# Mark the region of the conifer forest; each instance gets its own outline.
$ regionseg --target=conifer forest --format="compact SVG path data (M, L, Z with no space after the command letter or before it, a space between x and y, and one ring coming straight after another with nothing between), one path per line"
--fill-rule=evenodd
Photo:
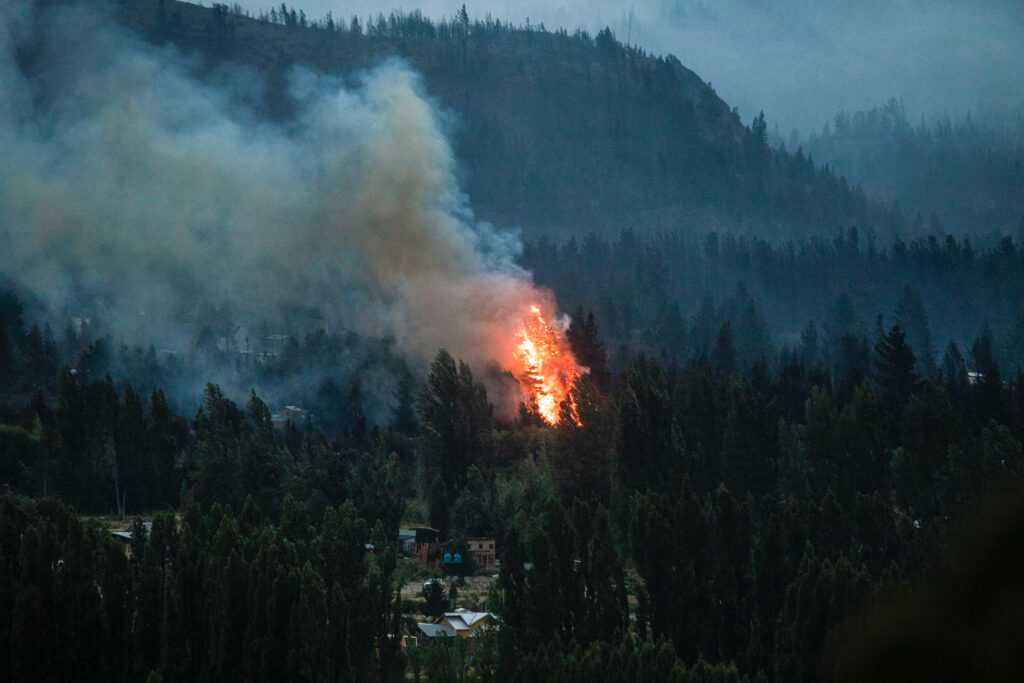
M648 9L627 9L629 34L499 18L485 5L361 14L340 2L322 18L315 6L194 4L172 0L11 0L0 6L0 681L605 681L705 683L816 681L1010 681L1024 676L1024 99L1013 120L948 113L933 119L880 92L877 107L838 113L823 129L783 134L763 112L745 118L681 60L632 40ZM682 0L665 4L684 25L724 11ZM1006 8L1005 20L1024 34L1024 13Z

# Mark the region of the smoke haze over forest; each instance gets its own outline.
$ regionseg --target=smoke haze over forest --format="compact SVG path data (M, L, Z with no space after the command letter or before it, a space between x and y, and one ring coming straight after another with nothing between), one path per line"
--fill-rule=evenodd
M152 47L112 25L93 7L54 7L35 24L46 29L32 36L27 1L4 5L0 55L0 85L5 94L0 115L0 156L20 169L0 176L0 230L5 243L0 271L44 297L56 325L74 315L98 316L124 341L180 350L192 347L205 306L225 307L225 328L211 331L241 348L249 342L233 338L240 322L293 333L321 325L334 334L351 329L366 337L392 340L400 357L422 369L439 347L486 368L496 359L495 334L508 335L509 316L526 302L547 303L513 261L520 248L516 237L475 224L457 182L444 118L423 90L419 77L400 61L390 61L353 78L354 86L298 69L289 72L289 95L300 107L295 120L284 126L253 119L246 88L260 77L247 71L226 69L206 85L188 76L188 62L170 49ZM36 52L28 69L18 62L16 45L34 44Z
M499 228L531 223L520 207L548 216L550 236L599 229L591 214L602 214L616 231L636 224L626 210L671 207L701 200L750 217L766 239L781 236L779 217L800 229L829 232L848 219L888 237L903 230L898 210L885 214L802 157L777 156L727 111L745 95L722 102L681 65L674 73L686 83L677 102L658 95L655 59L633 74L634 92L618 91L618 120L592 117L604 108L567 68L557 72L564 90L583 95L562 105L588 114L568 119L574 128L524 132L514 120L559 121L556 105L541 98L531 109L530 80L499 81L498 92L485 90L480 72L467 77L440 42L408 63L381 55L318 74L300 58L269 70L235 52L236 61L148 44L99 10L103 4L49 7L32 24L27 1L5 5L0 77L6 95L0 111L0 149L19 169L0 178L0 228L11 247L0 258L0 271L45 299L41 308L59 334L75 315L97 318L122 341L179 352L213 342L228 355L253 351L279 331L301 339L312 329L385 341L393 355L420 370L442 346L477 368L494 368L512 310L539 296L554 309L518 264L520 237L475 221L470 206L484 214L499 199L521 213L497 212ZM658 42L702 26L752 31L761 8L665 6L616 21L608 6L576 20L568 9L529 15L532 24L589 26L596 16L626 40L679 55L705 79L714 77L699 60L716 55L759 66L759 85L783 96L771 79L785 72L793 83L813 86L797 65L776 65L721 44L692 55ZM346 380L375 366L373 415L387 420L397 378L380 364L380 352L363 350L326 363ZM571 296L573 282L558 285L569 304L594 307L610 341L633 340L644 324L625 315L613 324L609 302ZM1001 210L962 215L972 234L1015 229L1020 209L1009 199ZM825 19L789 3L779 11L777 40L825 34L795 28ZM485 98L501 96L526 106L507 121L460 95L462 86ZM622 178L580 175L556 162L595 149L595 162ZM934 329L939 339L966 338L982 321L971 318ZM788 101L809 103L801 111L834 111L824 92L787 95ZM566 38L559 47L587 60L598 59L593 42ZM671 225L698 236L729 224L697 218ZM956 23L934 8L914 15L941 34ZM262 104L272 90L287 103L285 117L263 117ZM801 320L780 321L768 310L770 336L794 333ZM617 206L614 194L631 183L652 193ZM527 22L511 8L470 7L471 18L492 8L498 19ZM987 50L1008 50L1001 27L977 42ZM991 191L1012 198L1017 176L1004 172ZM696 315L701 292L686 290L682 315ZM338 21L372 11L357 4L334 10ZM833 297L810 301L807 314L820 320ZM1009 79L987 91L996 99L1016 96ZM667 142L678 168L650 159ZM657 316L665 304L649 290L646 316ZM206 378L200 369L181 393L194 395ZM654 111L666 114L662 139L648 120ZM941 208L925 197L905 205L923 212ZM698 120L672 126L672 112L688 112ZM615 143L634 150L633 166L623 162ZM992 319L1002 330L1015 316L1009 310ZM306 32L304 38L333 39L342 33ZM441 6L425 4L427 15L443 15ZM234 394L246 391L251 378L241 378ZM955 77L935 97L956 91ZM195 8L198 23L216 14ZM615 88L598 89L614 105ZM991 12L966 23L996 21ZM271 396L283 403L295 388ZM515 57L499 65L515 72ZM1019 12L1005 8L1011 25Z
M867 109L893 98L902 99L913 120L945 115L963 119L970 111L977 121L1020 128L1024 97L1024 4L1011 0L987 2L944 0L866 1L862 2L797 0L759 1L654 0L649 2L563 0L556 3L488 1L465 3L471 19L491 14L495 20L546 25L546 29L588 30L592 35L608 25L620 40L658 54L673 54L715 88L726 101L737 107L746 123L763 108L771 126L777 125L785 137L795 128L806 134L819 129L838 112ZM361 20L397 9L408 12L418 9L427 17L453 16L462 3L442 0L407 0L381 4L364 0L300 0L288 4L304 11L309 19L320 19L330 11L337 22L358 14ZM256 15L274 5L266 0L240 0L239 5Z

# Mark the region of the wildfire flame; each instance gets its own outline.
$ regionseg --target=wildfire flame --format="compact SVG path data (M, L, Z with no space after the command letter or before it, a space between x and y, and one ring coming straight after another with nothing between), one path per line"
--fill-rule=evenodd
M539 307L533 304L530 308L530 315L520 320L516 334L515 357L522 370L519 378L524 390L535 402L539 413L546 422L553 425L559 421L559 410L561 402L569 396L569 390L573 382L584 370L576 363L561 331L546 322ZM573 418L579 425L579 420L573 409Z

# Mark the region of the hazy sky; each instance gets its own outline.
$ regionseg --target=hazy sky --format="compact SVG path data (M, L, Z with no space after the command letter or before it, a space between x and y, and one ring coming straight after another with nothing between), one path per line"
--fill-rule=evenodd
M883 103L891 97L901 98L910 116L945 114L960 118L970 111L975 117L1017 120L1024 105L1024 1L1012 0L652 0L635 2L611 0L567 0L511 2L504 0L472 0L466 3L471 18L487 14L517 24L543 22L547 28L584 28L592 33L607 25L621 38L658 54L671 53L709 82L748 124L760 108L784 136L795 127L804 132L819 128L839 110L854 111ZM458 0L294 0L288 5L303 9L312 18L321 18L330 10L337 19L357 14L362 18L395 9L420 9L431 17L451 16L462 3ZM254 14L273 5L269 0L238 0Z

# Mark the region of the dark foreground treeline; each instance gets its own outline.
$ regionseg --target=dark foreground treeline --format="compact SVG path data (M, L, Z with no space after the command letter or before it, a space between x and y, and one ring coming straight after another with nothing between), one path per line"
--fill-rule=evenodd
M985 496L1017 484L1024 473L1024 378L1001 379L995 362L972 380L961 365L922 383L913 353L895 326L867 350L870 365L850 391L837 391L827 368L805 373L797 359L785 373L742 373L702 360L672 372L650 357L637 357L622 374L608 373L596 325L583 320L569 331L576 354L594 370L578 382L561 424L547 428L526 405L514 421L497 417L469 367L439 353L417 401L418 432L412 442L393 432L370 431L353 415L342 439L331 444L321 433L274 432L265 404L254 394L243 411L211 384L193 422L167 416L157 393L148 403L112 378L84 383L62 372L58 398L6 409L0 449L4 485L43 500L5 498L0 523L0 642L4 680L137 680L153 673L167 680L234 679L398 680L405 672L435 680L819 680L830 675L839 624L864 607L915 594L907 582L941 573L941 549L952 527ZM392 545L405 505L414 498L425 502L425 519L449 540L491 534L499 538L500 578L487 606L503 625L469 651L457 646L399 652L398 637L407 631ZM145 542L137 525L130 560L114 538L53 500L55 495L102 511L145 495L176 505L177 512L158 514Z
M391 630L394 553L379 523L370 536L382 550L369 559L363 551L368 529L351 504L325 508L313 527L304 505L286 498L278 525L268 523L252 500L236 516L215 504L205 516L194 503L177 516L166 512L156 516L147 538L143 525L135 523L130 558L112 535L50 500L32 503L7 496L0 514L0 541L2 670L5 681L217 680L393 680L392 669L401 670L395 642L385 637Z

